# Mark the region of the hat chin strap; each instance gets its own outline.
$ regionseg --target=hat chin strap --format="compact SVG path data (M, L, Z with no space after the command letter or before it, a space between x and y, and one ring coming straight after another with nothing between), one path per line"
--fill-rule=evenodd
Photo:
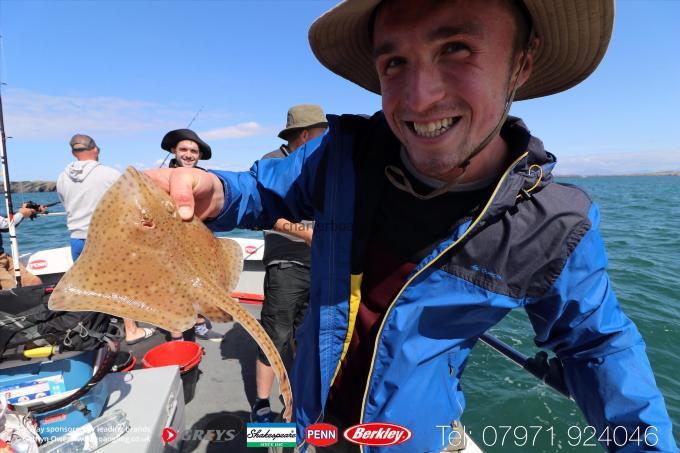
M426 200L434 198L448 191L459 182L461 178L465 175L471 160L485 148L493 139L498 134L506 120L517 90L519 78L525 66L529 49L525 49L522 53L522 59L520 67L510 89L507 94L504 109L501 117L491 132L476 146L471 154L460 166L456 167L462 169L462 172L446 184L424 195L417 193L404 173L400 168L394 165L387 165L384 171L387 178L394 187L408 193L421 200Z

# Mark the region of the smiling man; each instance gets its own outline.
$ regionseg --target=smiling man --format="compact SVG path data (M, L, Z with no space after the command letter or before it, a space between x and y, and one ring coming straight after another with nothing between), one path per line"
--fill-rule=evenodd
M209 160L212 155L211 147L198 136L193 130L187 129L177 129L169 132L164 136L161 142L161 148L175 155L169 163L169 168L198 168L198 160ZM197 322L194 327L194 332L195 336L201 339L216 342L221 342L223 335L217 333L211 330L211 325L204 316L199 315ZM172 340L182 340L186 336L179 332L170 332L170 336ZM187 333L188 340L192 336Z
M503 117L502 100L511 95L512 88L523 85L529 75L533 56L527 47L536 44L528 41L526 20L522 20L520 12L513 13L510 3L502 4L506 11L493 21L485 20L486 11L471 2L459 2L455 8L445 2L434 2L427 8L412 2L396 2L379 8L374 27L373 56L379 80L384 116L391 129L402 144L414 168L423 174L444 181L474 180L498 174L509 156L505 141L496 133L496 127ZM510 36L514 33L521 37L521 52L517 51ZM473 164L470 159L479 152Z
M200 153L198 145L194 142L190 140L183 140L177 144L174 150L176 165L190 168L196 166L200 157Z
M341 76L382 96L383 109L370 118L350 115L329 116L329 132L303 146L291 158L256 162L249 172L154 171L150 174L173 195L185 219L195 213L216 230L272 226L277 218L317 220L312 245L313 271L309 311L297 333L297 353L292 379L299 440L303 440L305 426L324 420L342 429L357 423L392 422L409 428L413 436L406 442L379 451L428 452L445 449L438 426L458 426L465 403L460 382L467 359L479 336L500 321L512 309L525 308L534 328L536 345L554 351L563 366L567 388L608 451L676 451L671 424L637 328L621 311L606 272L607 259L599 232L599 210L581 189L556 183L550 174L557 160L518 118L507 117L511 102L565 91L591 75L605 54L613 28L614 0L422 0L345 0L318 19L309 30L311 46L320 62ZM356 446L340 442L330 449L354 452Z
M205 142L193 131L189 129L177 129L169 132L164 136L161 142L161 148L174 155L169 164L169 168L176 168L180 167L189 168L196 168L199 160L209 160L212 155L211 147Z

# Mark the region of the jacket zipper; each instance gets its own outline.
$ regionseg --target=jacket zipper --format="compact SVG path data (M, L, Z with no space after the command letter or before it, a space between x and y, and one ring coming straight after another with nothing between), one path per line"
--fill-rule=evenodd
M505 171L483 209L473 222L459 238L447 247L427 264L413 275L402 287L398 293L390 303L382 321L375 339L374 348L365 391L362 401L361 414L359 424L364 423L364 416L366 401L369 392L379 341L381 335L386 321L395 303L410 284L422 273L427 269L443 255L458 244L470 233L483 217L495 198L500 188L508 175L522 159L527 158L528 152L525 152L514 161ZM364 449L360 444L360 451L363 453Z
M332 216L330 220L332 228L335 222L336 216L334 207L337 194L337 176L331 179L331 184L330 191L331 193L329 211ZM329 262L330 274L332 275L334 267L333 265L334 261L333 259L335 247L335 243L334 236L331 229L330 242L330 252L328 256ZM330 279L328 293L329 295L333 294L333 279ZM323 409L316 418L315 422L313 424L317 423L321 420L323 413ZM297 448L302 448L306 443L306 439L303 438L301 443L297 445ZM320 364L321 366L321 358L319 358ZM319 323L319 327L321 328L321 323ZM338 155L341 153L333 153ZM331 386L332 384L333 378L331 381ZM329 153L329 150L325 151Z

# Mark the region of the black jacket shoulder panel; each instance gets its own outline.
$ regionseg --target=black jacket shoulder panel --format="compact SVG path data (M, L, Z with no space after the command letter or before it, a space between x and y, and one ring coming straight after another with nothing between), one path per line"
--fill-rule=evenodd
M462 243L439 260L438 267L447 272L467 280L489 290L515 298L536 297L543 295L549 289L560 274L568 258L583 237L592 228L588 215L592 203L589 197L580 189L551 182L533 194L530 199L521 201L513 208L496 217L483 228L475 232Z

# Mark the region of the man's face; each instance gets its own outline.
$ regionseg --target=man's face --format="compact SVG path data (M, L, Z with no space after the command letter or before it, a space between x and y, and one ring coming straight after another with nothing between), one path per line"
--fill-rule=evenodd
M190 140L183 140L178 142L174 150L175 157L178 163L183 167L194 167L197 165L200 155L198 144Z
M308 133L305 143L314 139L324 134L324 133L326 129L325 127L313 127L315 128L311 128L307 129Z
M430 177L446 180L457 173L457 169L494 128L502 115L511 76L510 66L516 25L508 8L492 0L454 0L448 1L426 0L415 2L408 0L392 0L383 5L376 18L374 30L374 44L375 64L381 84L383 111L392 130L406 148L410 160L417 170Z

